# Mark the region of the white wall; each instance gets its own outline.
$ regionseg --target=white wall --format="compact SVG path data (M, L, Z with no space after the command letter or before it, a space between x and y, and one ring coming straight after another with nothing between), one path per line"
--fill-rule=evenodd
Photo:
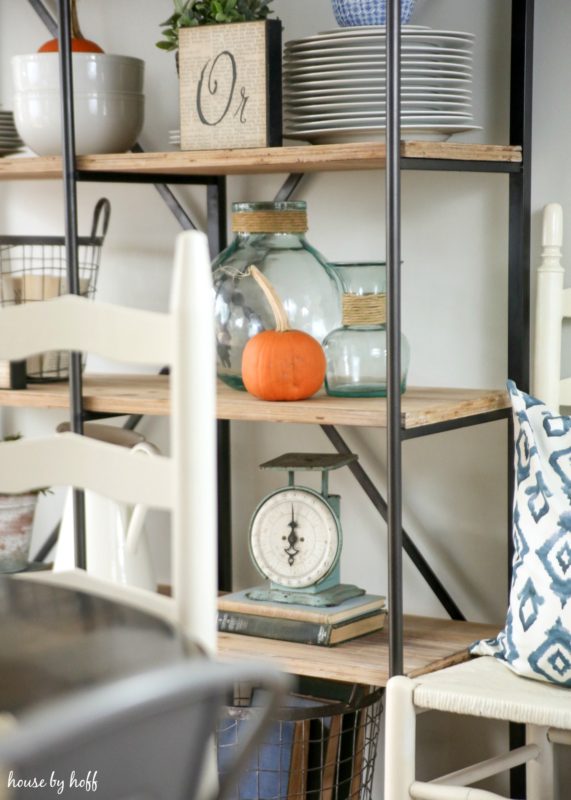
M403 181L404 327L412 346L411 385L501 387L506 375L507 241L507 177L428 173L405 173ZM404 444L405 525L470 619L500 622L504 613L506 593L507 423L500 422ZM86 230L95 200L105 193L113 204L112 224L103 256L99 298L147 308L166 309L176 224L152 187L80 185L79 189L81 230ZM564 166L571 111L566 102L571 55L567 46L571 31L571 8L565 0L542 0L538 10L534 176L534 233L540 209L550 199L565 201L571 192ZM147 64L147 112L142 144L149 149L167 149L167 130L178 127L177 82L173 58L155 49L159 23L170 14L171 1L81 0L79 7L83 31L109 51L143 57ZM385 237L383 173L324 174L307 178L297 195L309 202L311 242L331 260L383 259ZM474 104L482 131L459 139L501 143L507 142L509 51L509 5L508 0L481 0L477 3L454 0L419 0L415 23L476 32ZM280 481L278 476L258 473L257 464L291 448L331 450L320 431L314 428L243 423L233 425L233 453L236 586L246 586L257 578L248 563L246 537L249 515L260 498ZM345 580L358 582L372 592L386 592L386 528L348 474L334 477L333 487L342 494L346 547L342 566ZM56 183L1 183L0 188L0 228L7 233L63 230L62 188ZM0 7L0 104L11 107L9 56L35 50L47 36L28 5L20 0L2 0ZM285 27L285 40L331 28L335 24L328 0L274 0ZM426 773L462 762L463 742L475 738L467 732L448 736L449 722L438 728L435 722L422 720L432 728L425 742ZM385 485L385 433L347 429L342 432L376 482ZM409 562L405 560L406 610L435 616L444 613ZM281 176L229 180L230 200L270 199L282 181ZM60 419L60 414L3 412L4 428L33 434ZM151 537L161 578L168 577L167 519L154 514ZM178 192L200 224L204 222L203 191L183 188ZM146 418L141 429L166 448L167 422ZM49 529L57 515L58 497L45 500L37 540ZM486 734L477 737L482 753L489 751ZM110 368L92 360L91 368Z

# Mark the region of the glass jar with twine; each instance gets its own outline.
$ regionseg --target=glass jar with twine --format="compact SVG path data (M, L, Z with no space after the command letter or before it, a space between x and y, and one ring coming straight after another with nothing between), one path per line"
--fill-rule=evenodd
M291 327L309 334L320 342L341 323L341 286L335 273L323 256L308 243L305 235L308 227L306 202L234 203L232 219L234 239L213 263L218 372L220 378L233 388L244 389L241 375L242 353L248 341L260 331L275 329L275 320L265 297L249 272L251 264L256 266L274 287L286 311Z
M327 336L323 344L327 359L326 390L329 395L344 397L385 397L387 392L386 278L386 264L382 262L366 262L362 263L340 263L331 265L339 278L343 289L342 308L342 326ZM405 392L410 355L408 340L403 334L401 342L401 392Z

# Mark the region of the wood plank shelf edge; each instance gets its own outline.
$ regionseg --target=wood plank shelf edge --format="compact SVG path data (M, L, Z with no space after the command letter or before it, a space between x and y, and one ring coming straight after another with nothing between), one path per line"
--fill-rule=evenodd
M275 148L262 148L235 150L156 152L112 154L82 156L77 158L77 171L88 173L104 172L117 174L197 176L360 170L385 168L387 147L382 142L323 145L306 145ZM522 157L521 148L516 146L420 141L407 141L400 144L403 157L465 161L521 163ZM59 179L62 175L60 156L44 157L21 157L0 159L0 180L43 179Z
M225 659L251 659L254 651L257 659L274 662L279 668L297 675L375 686L385 686L389 675L388 633L386 629L330 648L228 634L219 634L219 655ZM405 616L404 657L404 672L413 677L464 661L469 658L468 648L471 643L481 638L489 638L497 634L498 626L412 616Z
M271 403L258 400L244 392L234 390L220 383L218 387L218 419L244 421L342 425L364 427L387 427L386 402L382 399L357 399L329 397L322 393L308 400L291 403ZM169 415L169 377L156 375L98 375L84 376L84 403L86 411L96 413ZM402 398L402 427L407 430L507 409L510 405L507 393L502 390L487 390L410 387ZM23 391L0 390L0 406L61 409L68 409L68 386L64 383L30 385Z

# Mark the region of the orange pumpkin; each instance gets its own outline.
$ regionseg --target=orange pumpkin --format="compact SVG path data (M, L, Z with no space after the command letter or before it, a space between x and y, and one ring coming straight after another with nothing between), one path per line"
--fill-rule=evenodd
M100 46L94 42L85 38L81 32L79 25L76 3L76 0L71 0L71 48L72 52L87 52L102 53L104 52ZM59 40L55 38L46 42L39 48L38 52L59 52Z
M271 401L293 401L305 399L314 394L323 385L326 369L326 359L321 345L311 336L301 331L290 329L286 312L273 287L256 267L251 267L250 272L264 293L270 305L276 321L276 330L262 332L250 339L244 350L242 360L242 379L248 392L261 399Z
M104 52L100 46L89 40L81 38L72 38L71 43L71 48L72 52L85 52L102 53ZM46 42L39 48L38 52L46 53L47 52L59 52L59 39L53 39Z

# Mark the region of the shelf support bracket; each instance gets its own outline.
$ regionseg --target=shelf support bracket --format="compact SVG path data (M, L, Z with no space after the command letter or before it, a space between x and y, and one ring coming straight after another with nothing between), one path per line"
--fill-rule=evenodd
M164 202L170 210L183 230L198 230L198 227L168 185L161 183L155 183L154 186ZM145 149L137 142L131 149L134 153L144 153Z
M287 178L274 198L274 202L286 202L292 197L305 176L305 173L292 173Z
M50 10L48 9L43 0L28 0L31 6L36 13L47 28L51 36L54 38L58 38L58 25Z
M451 619L465 621L465 617L432 568L409 535L404 529L402 533L404 550L411 560L446 611ZM388 507L387 503L361 464L357 460L347 466L356 480L385 522L388 518ZM329 425L322 425L321 428L338 453L345 455L351 454L351 450L336 428Z

